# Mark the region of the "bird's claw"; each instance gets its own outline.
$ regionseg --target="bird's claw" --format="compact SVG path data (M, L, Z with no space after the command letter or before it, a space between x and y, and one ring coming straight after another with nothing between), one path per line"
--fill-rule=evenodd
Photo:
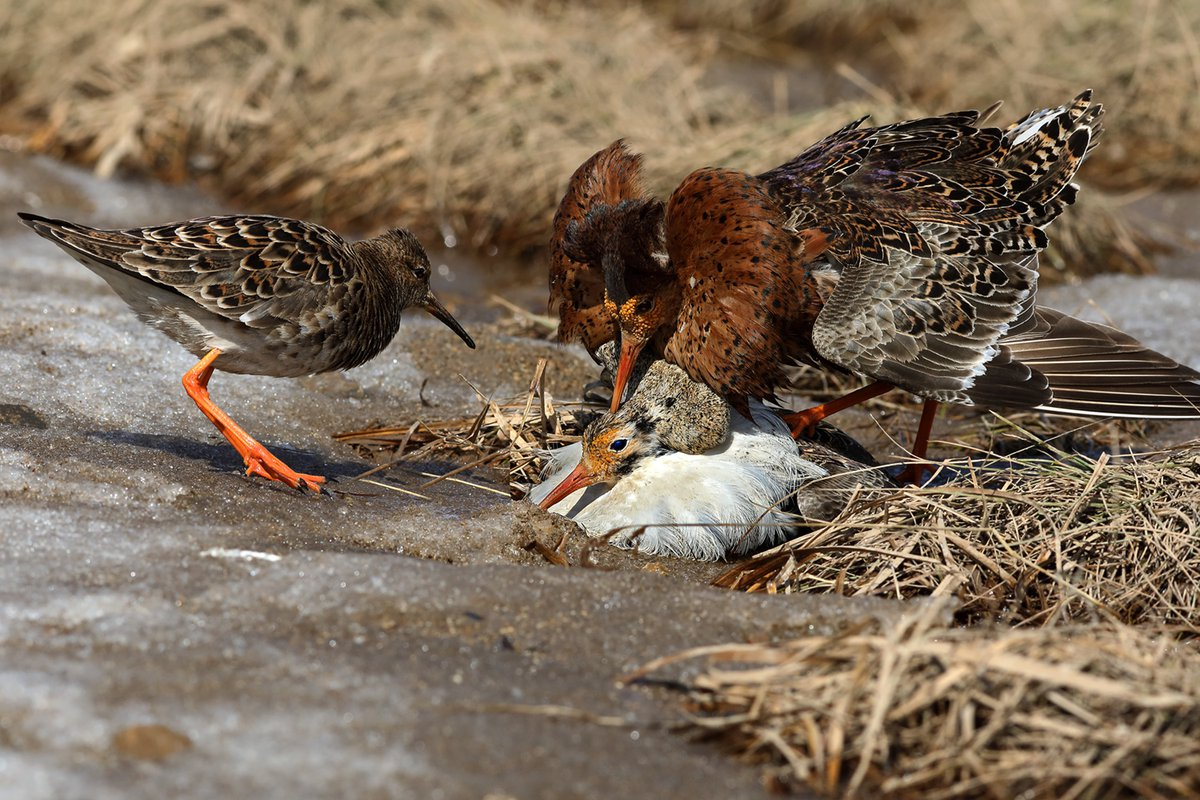
M817 428L823 417L811 414L807 411L801 411L783 415L783 419L791 430L791 434L794 439L807 438L812 438L816 432Z
M320 476L297 473L267 453L267 459L254 453L245 457L247 475L261 477L267 480L281 482L296 490L303 492L310 491L317 494L324 493L323 485L327 479Z

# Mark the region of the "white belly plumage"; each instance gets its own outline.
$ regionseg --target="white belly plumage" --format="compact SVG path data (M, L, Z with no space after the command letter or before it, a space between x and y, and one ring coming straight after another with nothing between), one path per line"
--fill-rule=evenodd
M673 451L639 464L635 470L613 485L597 484L575 492L550 509L578 522L592 537L617 531L608 541L619 547L637 547L641 552L709 560L747 553L794 536L796 518L778 509L781 501L801 484L828 475L827 470L801 457L785 423L775 414L755 402L752 409L757 425L734 414L730 434L721 445L697 456ZM579 462L582 446L577 443L555 451L539 485L535 486L528 497L538 504Z

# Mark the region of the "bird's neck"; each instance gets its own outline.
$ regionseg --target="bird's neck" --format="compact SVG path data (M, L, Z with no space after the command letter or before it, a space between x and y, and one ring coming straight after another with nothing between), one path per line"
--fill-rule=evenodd
M402 309L414 303L412 286L415 282L409 275L403 274L404 266L397 263L395 254L379 244L378 240L367 240L353 244L359 280L373 287L371 291L357 291L358 304L354 314L361 320L370 320L364 333L380 350L388 344L399 330Z

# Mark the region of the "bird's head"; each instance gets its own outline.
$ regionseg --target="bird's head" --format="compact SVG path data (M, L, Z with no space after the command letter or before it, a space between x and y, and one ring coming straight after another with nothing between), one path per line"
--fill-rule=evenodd
M388 231L373 241L387 262L396 265L397 277L403 291L403 306L417 305L451 329L473 350L476 346L472 338L435 295L430 287L431 267L427 253L415 235L406 229L397 228Z
M614 381L614 388L610 410L615 412L619 407L639 356L655 336L673 324L680 307L680 297L673 282L663 281L651 290L632 295L622 292L606 292L604 302L606 310L617 320L620 333L620 353Z
M614 393L614 411L639 353L659 330L670 324L678 310L677 302L673 303L673 281L665 248L664 207L661 201L645 198L625 200L612 205L601 204L591 208L585 218L571 223L567 230L563 248L569 257L599 270L604 282L603 308L621 331L623 372L618 368L618 391Z
M643 461L667 452L667 448L660 443L654 429L654 423L644 416L631 414L623 412L605 414L591 423L583 434L581 459L576 467L540 504L541 508L548 509L577 490L598 483L614 483L632 472Z

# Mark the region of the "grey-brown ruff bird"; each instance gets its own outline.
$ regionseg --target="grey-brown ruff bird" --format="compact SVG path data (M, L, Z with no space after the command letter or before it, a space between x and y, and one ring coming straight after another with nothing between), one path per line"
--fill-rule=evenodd
M417 304L452 329L473 349L475 343L429 289L429 258L416 237L405 229L392 229L372 239L350 243L326 228L304 221L262 215L209 217L142 228L104 230L19 212L22 221L104 279L144 322L166 334L202 360L182 377L187 394L244 458L248 474L286 483L293 488L319 489L325 478L294 472L242 429L210 399L206 386L214 369L243 374L293 377L356 367L377 355L397 333L403 309Z

